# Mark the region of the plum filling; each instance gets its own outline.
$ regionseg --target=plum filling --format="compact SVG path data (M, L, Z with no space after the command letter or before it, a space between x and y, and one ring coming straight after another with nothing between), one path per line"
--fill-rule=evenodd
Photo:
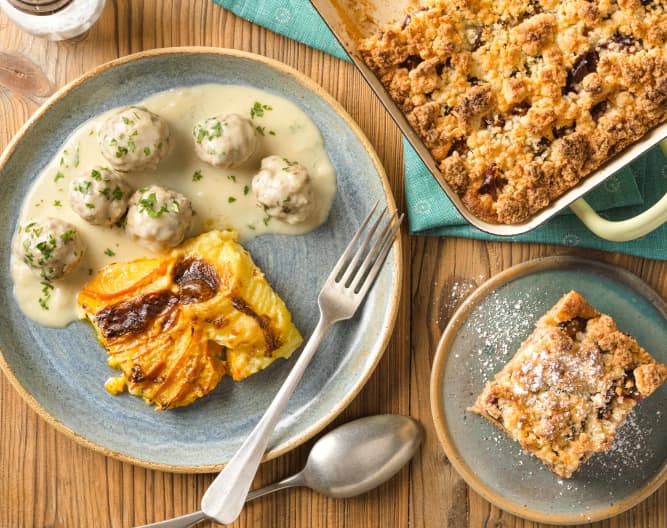
M606 112L609 107L609 101L603 100L595 105L590 109L590 113L593 120L597 122L600 117Z
M535 156L540 156L545 153L552 141L545 137L541 137L537 143L532 145L532 149Z
M500 169L495 164L491 164L486 170L483 176L482 184L478 190L478 194L490 194L494 201L497 200L499 191L508 183L506 179L502 177Z
M466 138L459 138L455 140L454 139L447 154L447 157L455 152L462 156L467 151L467 145Z
M423 59L418 55L409 55L403 62L398 65L399 67L404 68L411 70L415 69L419 64L423 62Z
M598 52L594 50L590 50L577 58L567 76L566 84L563 90L564 95L575 90L574 86L582 81L587 75L596 71L599 56Z
M587 319L579 317L574 318L566 321L560 322L557 326L567 334L570 338L574 340L577 333L582 332L585 330L587 323Z

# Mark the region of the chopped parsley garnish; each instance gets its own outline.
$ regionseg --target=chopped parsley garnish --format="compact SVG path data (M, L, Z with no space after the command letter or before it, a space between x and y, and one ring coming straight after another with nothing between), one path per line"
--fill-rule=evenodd
M42 266L46 264L51 258L52 254L56 247L56 240L54 236L49 234L48 240L42 241L36 244L36 248L41 254L41 258L37 261L38 265Z
M95 169L93 169L90 174L92 178L96 180L97 181L101 181L101 173Z
M116 158L120 158L123 156L128 154L128 150L127 148L122 146L118 146L115 154Z
M150 148L147 146L145 147L144 147L143 151L146 156L149 156L151 152Z
M194 182L202 181L203 175L200 169L198 169L193 173L192 180Z
M193 135L196 139L196 141L199 145L205 138L213 139L222 136L222 123L215 118L211 118L205 121L205 125L198 124L193 131ZM206 126L210 121L214 121L214 123L208 127Z
M75 232L73 229L69 229L60 235L60 237L63 243L66 244L70 241L75 234Z
M141 198L138 203L142 211L146 212L150 217L155 218L159 217L163 213L162 208L156 211L155 206L157 202L157 198L155 193L150 193L147 197Z
M268 226L271 216L267 215L262 220L265 226Z
M243 194L246 195L249 193L250 189L251 188L247 185L245 185L243 190Z
M48 302L51 297L51 293L54 288L52 284L48 282L43 281L39 283L42 285L42 296L38 300L39 304L43 310L49 310Z
M273 130L270 130L269 133L270 135L275 136L276 134L277 133Z
M265 112L265 111L269 111L273 110L271 106L263 104L258 101L256 101L250 110L250 116L252 120L256 117L263 117Z
M116 186L112 192L112 196L113 200L119 201L123 198L124 194L124 192L119 188L121 187Z
M235 182L236 182L236 176L234 175L228 175L227 177L230 181Z
M107 256L111 257L115 256L115 252L109 248L106 248L104 252Z
M94 209L95 207L95 205L93 203L87 202L86 201L85 206L90 209Z
M61 167L70 168L71 166L75 167L79 167L79 146L78 143L73 154L70 153L68 149L63 149L63 154L60 158L59 164Z
M229 196L228 199L228 203L234 203L236 200L236 198L232 196Z
M38 222L31 222L25 226L24 230L27 232L32 233L35 237L39 237L41 235L43 228L36 223Z
M59 200L55 200L53 203L54 206L57 207L62 207L62 202Z
M265 127L259 126L257 126L256 129L257 133L261 135L261 136L265 136Z
M222 134L222 124L221 122L216 120L215 124L209 129L209 137L212 138L220 137Z
M255 230L256 229L254 225L252 224L248 224L247 227L252 230Z
M157 198L155 193L150 193L148 196L143 198L138 201L141 211L145 212L150 218L158 218L163 214L169 212L173 212L175 213L180 211L180 206L177 200L171 200L168 204L164 204L158 209L154 208L157 204Z
M88 180L86 180L82 182L75 186L75 190L83 194L84 194L91 188L89 187L93 184Z
M126 116L122 116L122 120L124 124L129 126L134 125L134 122L127 117Z
M61 171L57 171L57 172L54 178L54 182L56 182L60 180L65 178L65 176Z
M296 161L291 161L286 158L283 158L283 160L286 164L286 166L282 168L283 171L288 172L291 166L292 167L298 165L298 162Z
M199 125L193 130L193 135L194 135L198 144L202 142L204 138L208 136L208 132L207 131L203 126Z

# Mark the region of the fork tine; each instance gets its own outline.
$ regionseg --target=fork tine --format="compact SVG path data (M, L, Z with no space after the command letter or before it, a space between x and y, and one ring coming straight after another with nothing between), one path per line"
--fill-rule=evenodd
M387 227L392 227L379 242L375 246L373 250L377 250L377 254L374 260L370 261L366 267L370 266L369 271L363 270L363 273L359 273L355 281L353 291L363 298L378 274L390 249L398 234L404 215L402 213L393 226L391 224L397 214L397 212L390 218L390 222Z
M365 257L363 261L358 267L354 276L346 283L344 285L355 291L361 282L380 252L386 238L392 228L392 224L398 213L394 212L389 218L385 225L378 235L372 247L366 252L366 247L360 248L358 252L358 257L362 257L362 252L365 253ZM368 242L370 242L370 235Z
M360 244L349 263L344 273L339 282L348 287L355 275L359 267L358 263L364 254L366 253L374 235L382 221L387 210L386 206L380 213L378 217L368 230L363 241Z
M348 258L354 249L354 247L378 206L379 202L376 202L367 216L362 222L356 233L354 235L346 248L334 267L327 280L336 280Z

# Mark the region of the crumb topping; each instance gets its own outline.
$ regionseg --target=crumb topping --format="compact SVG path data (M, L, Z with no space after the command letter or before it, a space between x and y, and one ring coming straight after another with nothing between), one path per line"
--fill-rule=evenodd
M569 478L593 453L610 449L617 430L637 403L654 392L667 377L667 367L657 362L630 336L619 331L611 317L599 313L577 292L569 292L539 320L533 333L521 346L516 354L484 389L470 410L487 418L506 432L527 451L538 458L559 477Z
M376 73L434 157L444 178L473 214L486 221L511 224L523 222L572 187L615 154L667 118L667 7L660 0L424 0L418 10L359 43L359 52L366 63Z

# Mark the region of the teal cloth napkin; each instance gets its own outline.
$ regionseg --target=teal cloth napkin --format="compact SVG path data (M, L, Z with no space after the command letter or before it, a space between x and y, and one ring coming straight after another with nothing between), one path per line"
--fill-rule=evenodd
M405 180L407 209L410 232L436 236L450 236L491 240L559 244L567 246L575 246L630 254L653 259L667 260L667 224L638 240L621 243L608 242L592 234L568 209L536 229L526 234L512 237L495 237L470 226L450 202L409 143L404 140ZM614 221L629 218L643 211L667 193L667 160L659 148L655 148L625 167L585 196L586 200L604 217ZM349 58L308 0L212 0L217 4L239 16L269 29L345 60Z

